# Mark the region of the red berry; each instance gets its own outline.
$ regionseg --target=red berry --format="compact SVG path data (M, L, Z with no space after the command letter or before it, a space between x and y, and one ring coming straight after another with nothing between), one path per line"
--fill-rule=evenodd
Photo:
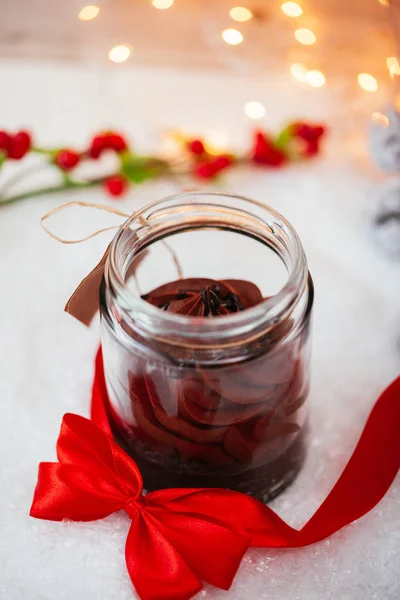
M11 137L8 153L9 158L13 159L18 160L24 157L30 149L31 145L31 138L29 133L25 131L21 131Z
M300 150L301 154L311 157L318 154L320 141L325 132L325 128L319 125L315 126L304 123L296 123L292 125L292 133L295 137L300 138L303 144Z
M299 137L307 142L311 142L318 141L321 136L325 133L325 128L322 126L316 126L310 125L306 123L295 123L292 127L292 131L295 136Z
M318 126L314 127L315 134L318 138L324 135L326 131L326 128L323 126Z
M109 132L107 133L98 135L94 137L91 143L88 153L90 157L94 159L98 159L103 152L108 149L111 149L118 153L122 152L128 149L128 146L125 140L120 134L113 132Z
M283 165L287 160L287 156L283 151L273 146L272 144L262 132L256 132L255 143L252 154L252 158L255 163L263 165L277 167Z
M59 167L65 171L71 170L78 164L80 160L80 156L77 152L66 149L59 151L56 155L54 161Z
M208 162L207 163L203 163L195 166L194 170L194 174L200 178L203 179L212 179L215 175L215 171L214 166L212 163Z
M195 175L203 179L211 179L217 175L220 172L228 167L233 163L233 159L229 156L225 155L221 155L213 159L195 166L194 171Z
M104 185L109 194L116 197L120 196L124 194L128 186L127 180L124 176L120 175L115 176L111 177L105 181Z
M307 156L315 156L319 151L319 142L320 141L316 140L315 141L311 141L307 142L305 146L304 153Z
M188 142L187 146L189 151L193 154L199 156L203 155L205 153L205 149L204 144L201 140L197 139L189 142Z
M90 157L94 159L98 159L103 151L105 150L107 146L107 142L106 137L105 135L98 135L93 137L88 153Z
M233 162L233 158L227 155L220 155L215 159L214 163L216 168L217 168L217 172L218 172L230 166Z
M125 140L120 134L114 133L109 133L106 137L107 148L113 149L113 150L117 152L117 153L122 152L128 149L128 146Z
M290 130L293 136L297 136L302 137L303 127L304 129L305 124L302 122L295 122L290 126Z
M11 137L8 133L4 131L0 131L0 151L4 151L8 153L11 143Z

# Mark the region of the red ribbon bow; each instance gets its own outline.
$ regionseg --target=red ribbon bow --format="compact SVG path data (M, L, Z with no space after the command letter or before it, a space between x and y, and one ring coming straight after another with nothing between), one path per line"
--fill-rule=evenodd
M167 489L142 495L142 478L136 465L112 439L105 409L106 391L100 352L97 359L92 402L92 418L97 424L77 415L69 414L64 416L57 445L58 463L41 463L30 516L57 521L67 518L77 521L88 521L103 518L118 510L124 510L132 520L126 544L126 562L130 576L138 594L144 600L187 600L200 590L204 581L223 589L229 588L244 554L249 546L268 547L299 547L321 540L363 515L376 505L389 488L400 466L400 445L398 439L400 416L400 378L390 385L378 400L372 411L356 449L340 478L322 505L300 531L291 528L268 507L244 494L221 489Z

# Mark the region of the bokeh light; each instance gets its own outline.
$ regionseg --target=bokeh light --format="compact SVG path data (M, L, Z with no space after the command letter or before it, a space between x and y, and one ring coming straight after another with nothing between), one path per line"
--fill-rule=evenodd
M217 156L227 150L229 146L227 138L226 133L220 130L214 130L206 133L204 141L204 145L207 152L212 155Z
M174 0L152 0L152 5L156 8L162 10L170 8L174 3Z
M230 45L239 45L243 40L243 36L240 31L230 28L226 29L222 32L222 36L225 42Z
M244 7L238 6L240 7L235 7L230 10L229 13L230 17L234 20L238 22L246 22L252 19L253 15L252 12L248 9Z
M389 121L388 117L384 114L380 112L374 112L372 115L372 122L377 125L384 127L388 127L389 125Z
M294 78L300 81L305 81L306 79L307 70L305 66L301 63L295 63L291 65L290 70L291 73Z
M94 19L99 15L100 11L100 7L96 5L88 5L83 7L80 11L78 15L78 18L83 21L89 21Z
M128 59L131 54L132 50L128 45L124 44L113 46L109 52L109 58L112 62L117 63L123 63Z
M316 41L316 37L314 33L309 29L305 28L298 28L294 33L296 40L300 43L304 45L311 45L315 43Z
M303 10L301 6L296 2L295 2L289 1L291 2L285 2L281 5L281 9L283 13L287 16L292 17L298 17L302 15L303 14Z
M360 73L357 78L358 80L359 86L364 90L369 92L373 92L377 90L378 88L378 84L376 79L371 74L365 73Z
M387 58L386 63L390 73L391 77L394 77L394 75L400 75L400 68L399 63L397 58L392 56Z
M325 84L326 80L325 76L321 71L317 70L310 70L305 74L305 79L311 86L316 87L321 87Z
M250 101L245 104L245 105L244 109L247 116L252 119L255 120L261 119L265 116L266 112L264 105L257 101Z

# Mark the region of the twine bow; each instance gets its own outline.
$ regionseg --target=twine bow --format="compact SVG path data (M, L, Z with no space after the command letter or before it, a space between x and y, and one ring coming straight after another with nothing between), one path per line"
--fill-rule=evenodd
M88 327L99 308L99 291L109 253L110 245L109 245L98 264L92 270L80 283L67 302L64 309L68 313ZM42 227L48 235L59 242L66 244L77 244L91 239L104 232L118 229L121 225L108 226L97 230L81 238L70 240L59 236L51 231L45 224L47 220L56 214L74 206L92 208L114 214L126 218L134 217L135 213L129 214L107 205L81 201L72 201L65 204L58 206L42 216L40 222ZM162 242L164 246L171 255L174 263L176 267L179 279L183 276L179 261L174 251L164 239ZM138 215L138 220L143 224L147 223L146 219ZM144 259L146 251L144 251L141 255ZM134 272L131 273L135 276Z
M133 214L126 213L114 207L103 204L99 204L82 201L71 201L53 209L41 217L40 222L42 227L49 236L58 241L64 244L75 244L83 242L95 237L101 233L112 230L117 229L119 225L110 226L99 229L84 237L74 240L69 240L61 237L52 232L45 224L47 220L56 214L74 206L89 208L92 208L110 213L127 218L131 217Z

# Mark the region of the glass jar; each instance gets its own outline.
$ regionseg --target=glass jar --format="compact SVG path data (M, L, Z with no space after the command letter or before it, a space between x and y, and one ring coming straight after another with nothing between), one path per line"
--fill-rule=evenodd
M171 197L141 209L125 223L112 241L101 288L101 322L103 357L109 400L107 408L115 437L139 465L147 491L170 487L223 487L247 493L263 501L271 500L295 478L305 458L307 430L307 401L309 374L309 328L313 297L313 287L302 245L294 229L280 214L260 202L229 194L195 192ZM227 315L210 318L169 313L145 301L141 296L164 284L181 278L207 278L217 281L247 280L259 287L261 301L250 308Z

